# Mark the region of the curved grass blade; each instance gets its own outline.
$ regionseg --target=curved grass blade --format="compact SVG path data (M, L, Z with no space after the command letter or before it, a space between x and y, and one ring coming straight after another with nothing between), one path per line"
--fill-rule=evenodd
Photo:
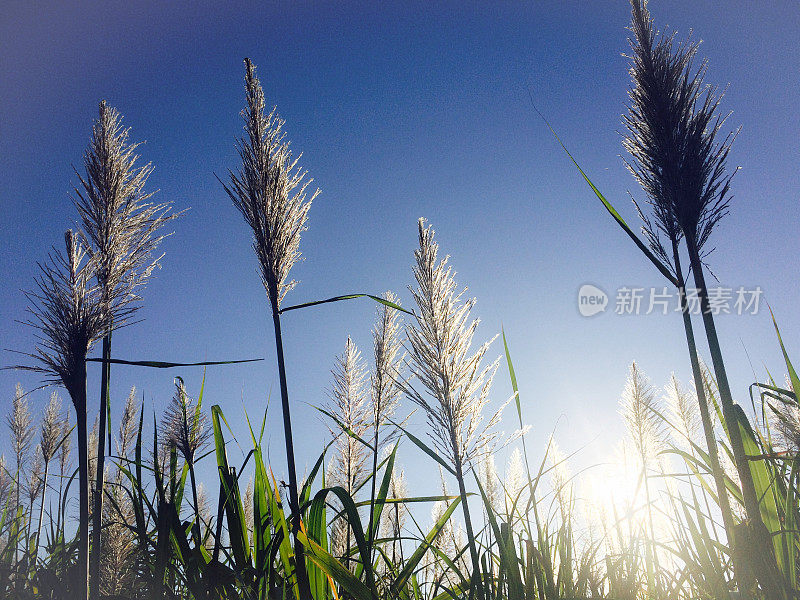
M399 305L374 295L363 293L357 293L333 297L323 300L314 301L282 308L278 313L282 314L289 311L335 302L365 297L369 298L379 303L407 314L414 316L414 312L403 308Z
M395 426L405 433L414 444L438 463L448 472L454 476L455 476L455 472L453 468L433 450L423 442L400 425L392 421L389 421Z
M86 362L93 362L147 367L152 368L157 368L161 369L165 368L186 367L236 364L263 361L263 358L228 361L208 361L188 363L179 363L159 361L132 361L114 358L87 358Z
M303 545L309 550L307 557L332 579L340 584L345 591L356 600L374 600L375 597L369 587L354 576L344 565L331 555L321 546L302 532L298 532L298 537Z
M670 271L651 251L647 246L631 229L619 213L603 195L588 177L547 120L534 104L533 108L537 112L579 172L608 212L643 253L667 280L677 287L678 283L675 277Z
M459 495L448 507L433 527L419 546L405 564L391 586L390 595L394 596L399 594L415 571L418 565L434 541L441 532L457 506L462 499Z

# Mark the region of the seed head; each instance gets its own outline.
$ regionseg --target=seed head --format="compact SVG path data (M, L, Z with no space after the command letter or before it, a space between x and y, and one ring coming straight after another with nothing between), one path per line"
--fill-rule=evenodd
M32 415L29 407L28 400L19 382L16 386L10 414L6 417L6 421L9 428L13 452L16 459L18 470L22 470L27 461L30 450L33 443L35 432Z
M407 326L409 369L420 385L416 388L412 383L400 382L401 387L410 400L423 409L431 429L430 437L439 453L454 464L466 464L492 450L500 434L492 429L500 422L502 408L484 423L483 411L489 401L489 392L499 359L484 367L482 361L493 339L486 342L471 354L472 341L479 321L469 319L475 299L463 300L465 290L458 292L452 269L447 265L448 258L438 261L438 245L434 240L434 230L419 219L419 247L415 252L414 274L418 287L410 290L419 309L415 323Z
M656 411L655 393L650 382L634 361L631 365L627 382L620 401L620 409L627 429L629 440L635 450L642 468L646 468L657 459L663 443L663 428L661 420Z
M682 234L700 250L705 244L715 224L727 214L730 200L730 185L732 177L725 174L726 161L736 134L729 134L722 140L716 139L726 119L717 112L722 94L703 84L708 65L704 60L697 69L692 66L700 44L689 41L675 45L674 36L656 35L645 0L632 0L631 78L633 85L629 92L629 112L622 117L627 133L623 144L633 159L625 164L643 187L653 211L653 221L645 217L645 232L654 249L668 265L672 263L670 252L665 252L658 237L661 232L671 241L679 241Z
M44 417L40 431L40 447L43 459L46 464L49 464L56 452L58 444L61 439L62 423L61 425L62 413L61 400L57 393L53 392L46 408Z
M167 445L176 448L188 464L193 464L197 453L202 451L210 440L211 432L207 426L207 417L201 410L200 403L190 398L186 392L183 380L179 377L175 379L176 391L168 408L163 421L163 433Z
M297 283L288 279L291 268L301 257L299 246L301 234L306 228L307 215L312 202L320 192L317 188L308 198L305 193L312 181L298 165L299 157L294 158L283 130L284 122L277 114L276 109L266 114L263 90L251 61L246 59L246 86L247 106L242 115L245 121L246 137L241 138L237 144L242 166L236 173L229 172L230 183L222 186L253 231L253 247L259 262L261 276L273 310L278 310L285 295Z
M333 383L330 393L330 409L349 431L361 437L366 433L369 423L369 417L365 385L366 375L360 351L348 336L343 354L337 357L335 366L332 371ZM347 433L338 428L330 430L335 437L338 453L334 462L333 481L344 488L353 495L364 471L366 456L364 445Z
M43 373L48 382L64 384L74 403L85 402L85 359L94 342L103 334L103 311L100 305L100 295L97 286L92 283L96 273L97 262L91 259L85 261L86 253L75 234L70 230L65 233L66 253L51 252L48 263L39 265L40 274L36 281L36 289L26 294L30 303L29 311L31 318L24 322L36 330L37 345L33 353L23 353L39 364L33 366L24 365L17 368Z
M379 305L377 319L373 329L374 371L370 374L372 419L374 427L382 427L393 414L399 402L400 390L396 382L400 377L400 370L403 359L401 353L402 345L398 335L400 326L397 310L385 305ZM387 292L383 295L385 300L397 304L399 299L391 292ZM384 442L389 439L385 437Z
M99 115L92 128L92 138L84 156L85 174L77 173L79 185L75 187L73 201L78 211L85 232L83 236L87 252L96 262L95 272L105 324L108 328L122 326L138 308L139 291L159 265L161 256L154 256L154 251L164 237L159 231L166 222L179 215L170 214L171 203L155 204L148 202L153 194L143 191L153 167L150 163L138 166L136 150L140 144L129 143L129 129L122 128L122 116L103 100L99 106Z

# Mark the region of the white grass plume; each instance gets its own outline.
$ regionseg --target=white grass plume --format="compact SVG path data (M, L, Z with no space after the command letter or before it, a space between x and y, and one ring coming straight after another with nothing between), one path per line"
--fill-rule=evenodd
M360 352L349 336L346 342L344 351L336 360L336 365L332 371L333 383L329 393L331 410L345 427L362 438L369 428L369 410L365 388L366 374ZM338 428L330 429L336 440L337 455L334 461L333 481L340 485L352 496L365 471L366 449L362 443Z
M376 431L376 438L380 428L384 426L393 415L399 403L400 389L397 382L400 377L400 369L404 357L401 353L402 345L399 338L400 324L398 310L385 305L379 305L377 312L377 319L372 332L373 341L374 369L370 375L372 426ZM383 296L386 301L396 304L400 301L396 295L391 292L386 292ZM383 443L387 442L390 438L384 438Z
M401 386L409 399L423 409L431 429L430 436L437 451L451 463L469 466L475 459L492 450L501 433L492 429L500 422L502 408L484 422L483 411L489 401L489 392L499 359L485 367L481 364L492 340L488 341L471 353L472 342L479 320L470 320L470 311L475 303L474 299L463 300L464 290L459 292L447 257L438 262L438 245L434 240L434 230L419 219L419 247L415 252L414 273L418 288L410 290L419 309L415 323L407 326L409 369L421 385L422 390L407 382L402 382Z
M664 399L670 416L669 421L674 426L673 435L676 444L681 448L686 449L690 448L692 443L702 431L702 425L699 412L697 399L694 393L683 387L673 373L668 384L664 390Z
M657 407L653 387L634 361L630 366L629 375L623 393L620 399L620 411L627 429L628 436L634 448L639 459L641 468L648 469L658 460L658 454L663 445L663 424L660 417L656 413Z
M287 292L297 283L288 279L291 268L301 257L299 246L301 234L306 228L307 215L312 202L320 192L315 191L307 197L307 189L312 181L298 165L299 157L294 158L283 130L284 122L277 114L276 109L266 114L263 90L251 61L246 59L246 85L247 107L242 114L245 121L246 136L238 141L238 150L243 166L236 172L229 172L230 184L223 184L226 192L253 231L253 247L259 262L260 273L274 312L278 310Z
M19 382L16 386L10 414L7 415L6 420L9 430L12 453L14 458L16 470L14 475L15 509L20 506L20 492L23 486L23 476L30 459L30 451L34 441L35 431L33 420L29 405L27 396Z
M63 433L63 416L61 400L57 392L51 394L50 400L45 410L44 417L40 427L40 447L43 459L45 464L49 464L54 457L58 449L58 445L61 440Z
M93 124L90 144L84 154L85 174L76 173L81 184L75 187L73 200L83 225L86 250L96 261L96 275L107 327L123 325L138 307L138 291L147 281L159 263L161 256L155 256L154 251L165 235L158 232L167 221L178 216L170 213L171 203L155 204L147 201L154 195L143 190L153 169L150 163L139 166L136 150L140 144L129 143L129 129L123 128L120 113L102 101L99 106L99 115Z

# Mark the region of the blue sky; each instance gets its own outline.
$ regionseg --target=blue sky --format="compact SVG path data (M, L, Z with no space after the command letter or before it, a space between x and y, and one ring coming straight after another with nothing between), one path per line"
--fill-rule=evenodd
M604 454L622 433L616 405L630 361L636 359L658 387L674 372L685 381L690 372L678 315L580 317L576 305L577 288L590 281L611 292L621 286L662 286L662 280L601 209L532 108L529 93L600 188L633 223L637 219L625 192L643 198L621 161L620 117L626 98L629 6L621 2L429 3L109 3L13 4L0 17L0 275L0 348L31 350L33 333L15 321L26 317L23 290L31 287L37 264L77 218L68 198L100 98L121 110L144 159L156 166L149 186L178 209L190 208L165 243L163 267L145 293L140 323L114 335L114 355L125 358L185 361L265 357L262 363L208 370L205 402L221 404L232 423L243 425L242 406L257 414L278 390L270 317L250 246L249 232L215 177L236 166L235 138L242 132L244 56L256 62L268 103L277 105L295 149L322 192L314 204L301 248L306 258L292 273L301 282L286 301L296 303L344 293L396 291L407 304L418 217L428 218L463 283L477 299L478 339L489 338L505 326L519 377L525 418L537 449L553 429L565 451L588 446L578 460L589 462ZM729 162L742 168L734 180L731 213L716 231L710 265L725 286L761 286L780 323L790 352L800 357L796 303L798 160L797 84L800 71L799 9L785 3L651 2L656 23L702 39L701 54L709 59L708 82L728 88L723 104L731 127L743 126ZM285 315L284 330L300 471L314 463L328 430L310 405L324 405L333 361L349 333L368 356L374 306L366 301L352 301ZM757 315L719 317L718 326L735 395L745 403L748 385L767 368L781 378L784 369L766 310ZM115 367L112 394L117 406L133 384L144 396L146 408L159 414L172 393L172 376L181 374L196 392L202 373L198 369L167 372ZM408 446L401 455L416 492L431 491L433 467ZM16 381L29 390L39 383L35 375L0 370L0 406L9 407ZM272 464L283 470L279 407L275 401L268 420ZM503 364L493 394L498 404L511 394ZM38 410L49 394L40 390L30 400ZM91 368L90 395L96 397L98 370ZM15 356L4 352L2 364L14 364Z

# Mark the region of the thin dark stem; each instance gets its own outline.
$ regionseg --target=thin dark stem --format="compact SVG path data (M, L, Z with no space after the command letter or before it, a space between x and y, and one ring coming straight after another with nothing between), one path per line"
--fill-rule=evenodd
M298 492L289 401L282 338L280 315L277 302L272 301L272 310L281 395L287 463L289 482L290 507L294 518L292 529L294 541L296 577L301 600L311 600L310 585L307 576L303 547L298 537L301 519ZM277 293L270 294L270 298L277 298Z
M76 600L86 600L88 596L89 522L89 476L87 422L86 401L86 369L84 361L82 376L77 376L77 383L78 389L74 390L73 402L76 408L79 474L79 515L78 542L77 546L78 556L76 567Z
M98 432L96 481L94 493L94 508L92 516L92 534L90 564L90 579L93 583L90 592L90 599L95 600L99 599L99 585L102 538L102 526L104 479L106 450L105 445L107 428L109 433L109 453L111 448L110 437L110 424L107 419L109 408L110 363L106 362L111 356L111 332L104 336L102 343L102 352L103 360L101 374L101 388Z
M726 423L735 465L739 476L743 501L748 519L751 541L761 547L749 549L753 559L753 566L760 584L768 598L779 598L783 597L776 566L774 551L768 531L761 517L758 499L748 461L744 448L738 419L730 388L712 313L710 309L702 263L697 245L691 238L686 238L694 278L700 299L702 316L718 386L723 413Z
M43 520L43 516L45 500L47 489L47 482L49 470L49 461L46 461L44 465L42 495L40 503L40 511L38 519L38 523L33 555L34 565L37 558L40 540L40 536Z
M674 263L678 284L678 292L694 382L709 459L711 469L717 493L718 501L727 538L731 546L734 571L734 577L739 583L741 589L750 589L752 585L751 577L748 577L749 570L742 559L739 545L735 539L735 524L725 483L723 470L720 463L717 443L715 438L705 390L703 374L700 365L686 293L680 259L680 255L677 240L673 240L672 245Z
M457 458L454 465L460 494L465 524L466 533L469 544L473 572L472 574L470 588L470 597L474 597L474 594L481 579L479 558L476 546L474 533L467 501L468 501L464 482L463 467L460 459ZM479 599L483 594L479 592Z
M378 457L379 425L376 421L374 435L372 476L372 480L370 502L370 510L368 526L367 553L367 559L371 564L373 552L373 528L375 527L374 518L377 479Z
M193 531L195 537L196 549L199 554L202 543L202 535L200 527L200 515L194 466L190 461L189 465L189 469L192 491L194 505L195 517Z

